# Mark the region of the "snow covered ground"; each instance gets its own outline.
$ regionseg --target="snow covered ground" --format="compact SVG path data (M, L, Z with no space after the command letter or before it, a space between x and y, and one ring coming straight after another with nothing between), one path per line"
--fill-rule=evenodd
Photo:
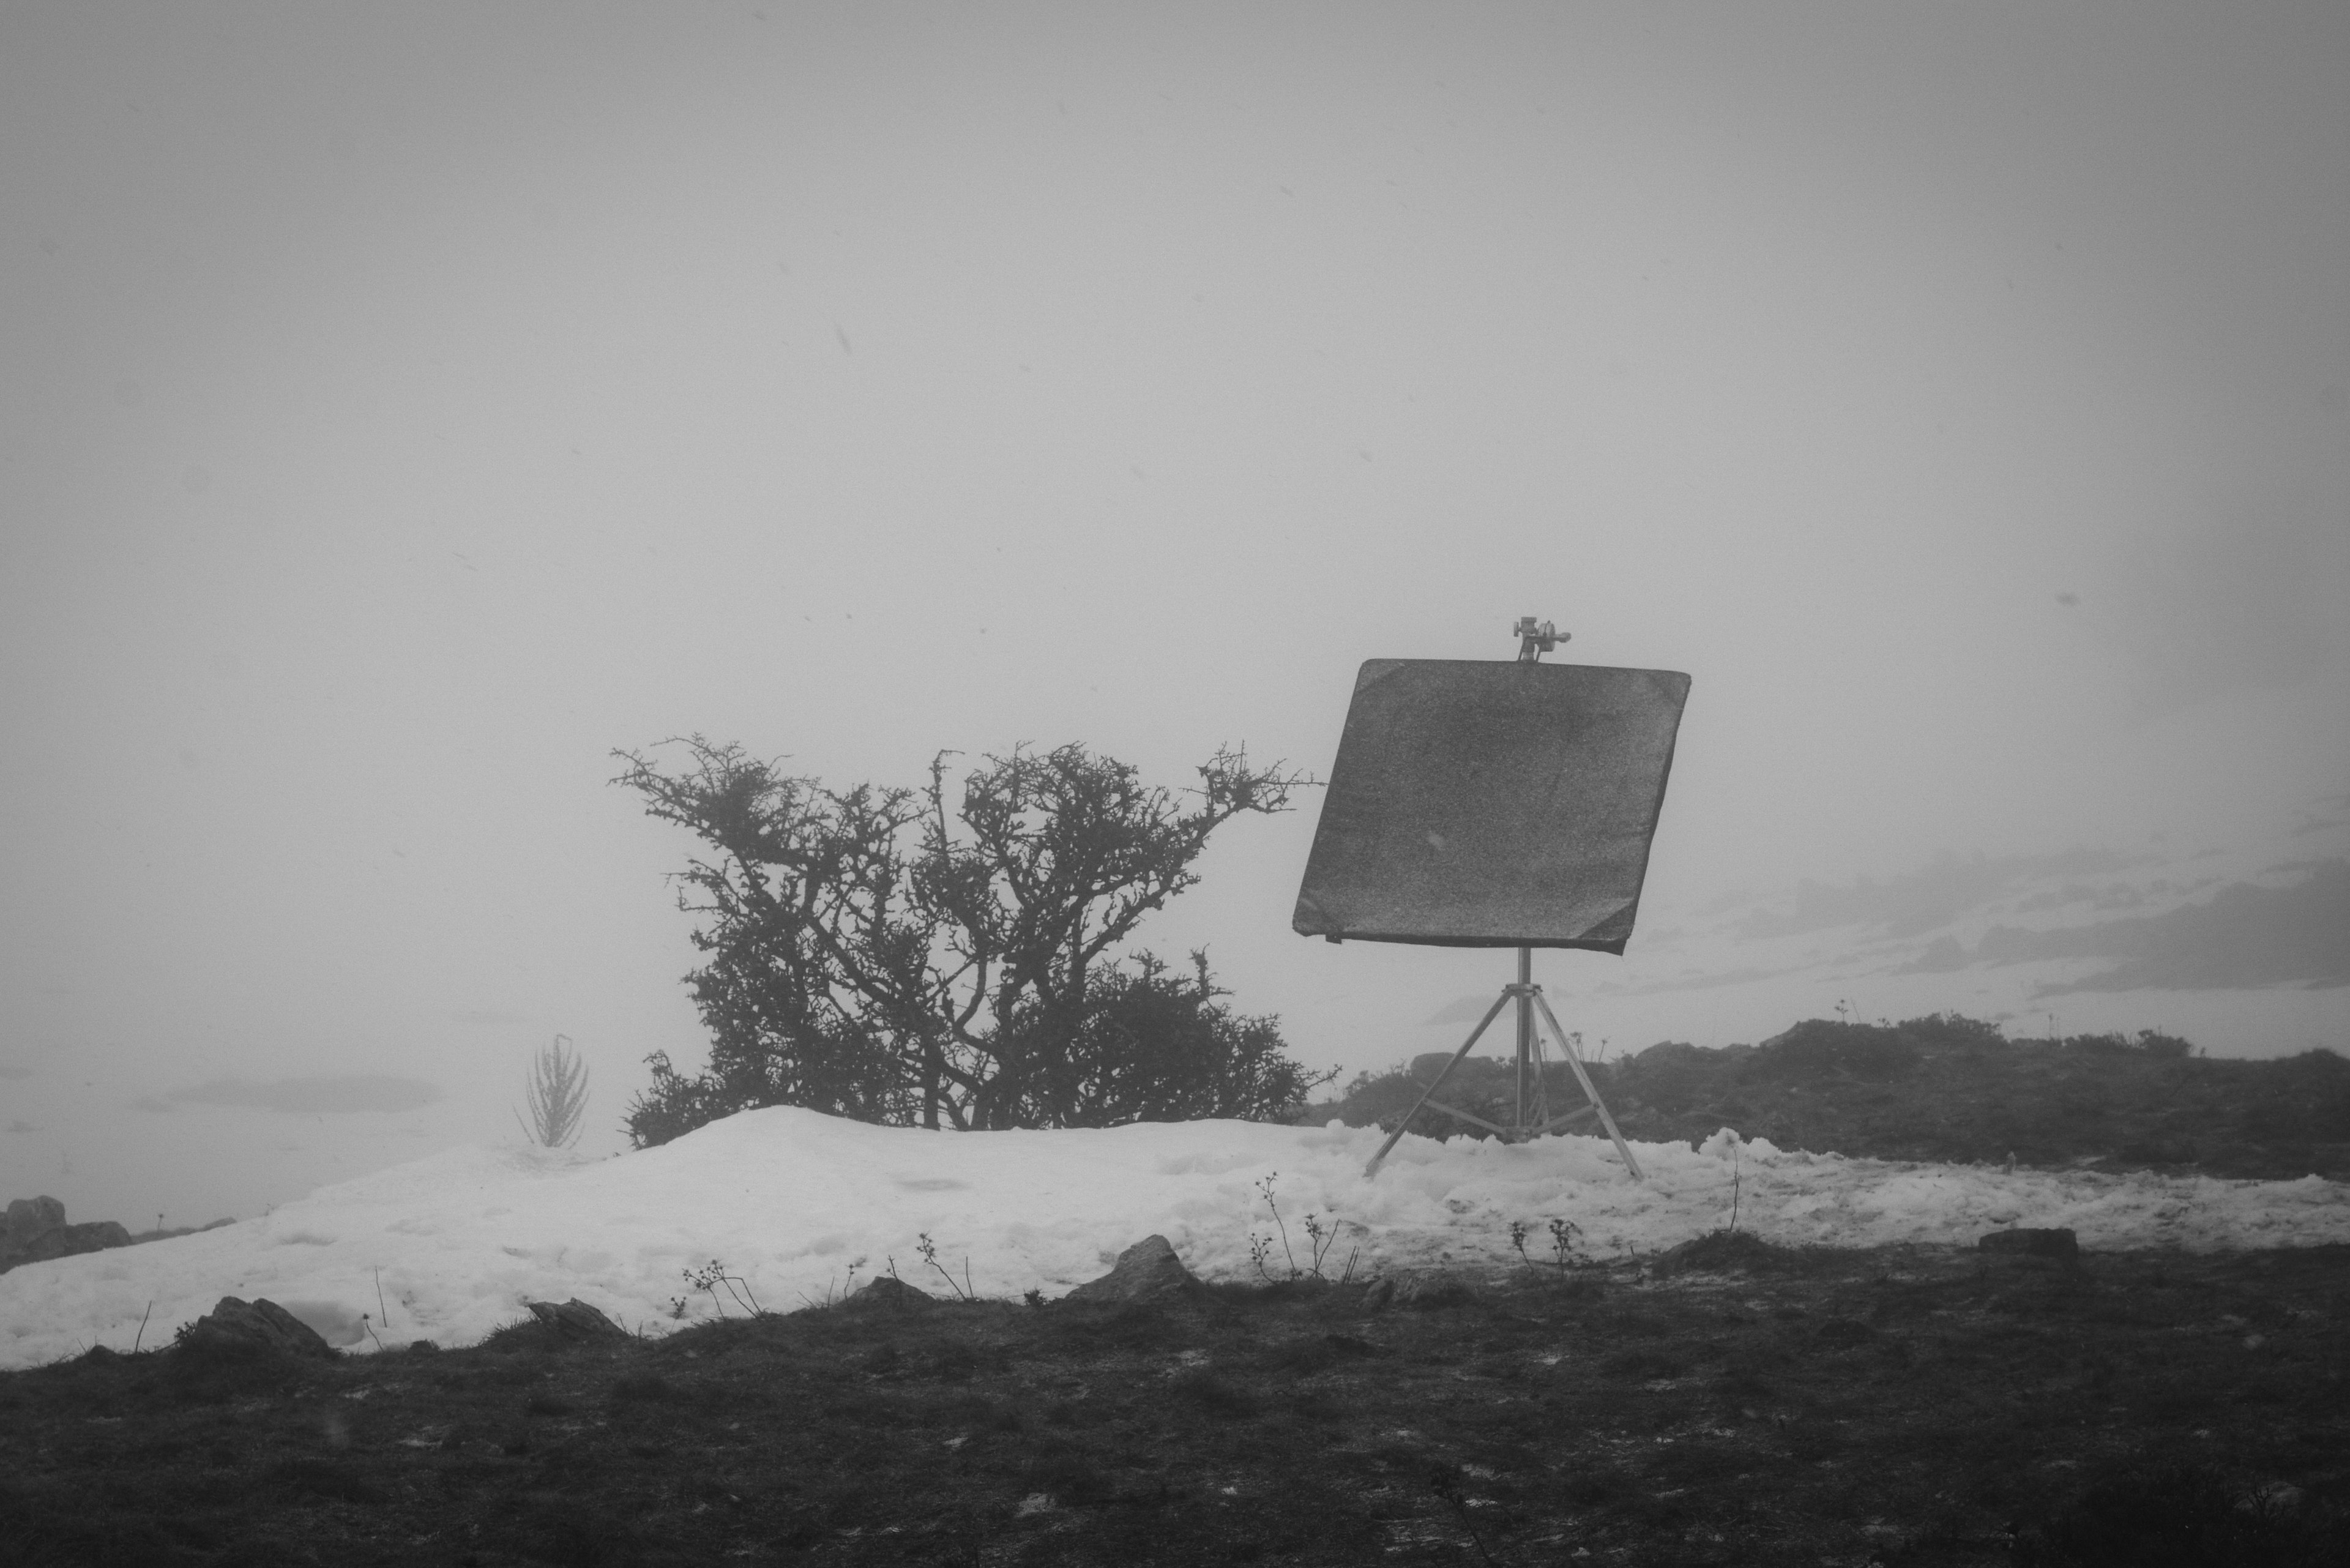
M345 1348L476 1341L536 1300L584 1299L630 1328L656 1334L734 1306L691 1286L684 1274L718 1259L769 1310L795 1309L888 1271L944 1295L948 1285L920 1256L920 1237L980 1296L1055 1295L1103 1270L1131 1241L1162 1232L1196 1273L1211 1279L1252 1276L1251 1235L1272 1236L1274 1272L1288 1268L1263 1185L1268 1182L1299 1267L1309 1262L1308 1214L1335 1231L1324 1271L1507 1264L1511 1220L1526 1222L1530 1253L1546 1256L1550 1219L1570 1220L1594 1256L1660 1250L1726 1224L1738 1180L1740 1228L1780 1242L1965 1242L2004 1224L2072 1227L2086 1249L2271 1247L2350 1241L2350 1187L2314 1178L2282 1183L1908 1164L1782 1151L1724 1130L1703 1146L1635 1144L1648 1179L1631 1181L1605 1138L1561 1137L1519 1146L1406 1137L1372 1180L1362 1170L1382 1137L1375 1129L1302 1128L1223 1121L1087 1130L964 1134L876 1127L786 1107L735 1115L661 1147L598 1159L467 1147L325 1189L255 1220L182 1238L23 1267L0 1277L0 1368L43 1365L101 1343L120 1350L163 1342L224 1295L276 1300Z

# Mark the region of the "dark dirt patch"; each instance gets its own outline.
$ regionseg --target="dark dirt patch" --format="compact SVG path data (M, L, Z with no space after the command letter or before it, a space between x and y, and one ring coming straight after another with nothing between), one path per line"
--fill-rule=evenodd
M2211 1257L2090 1253L2064 1272L1945 1248L1804 1253L1797 1268L1715 1242L1684 1272L1593 1269L1486 1282L1447 1306L1367 1313L1358 1288L1220 1289L1174 1308L953 1303L922 1314L810 1313L709 1324L660 1341L566 1348L521 1332L468 1349L200 1366L167 1352L92 1358L0 1376L0 1559L13 1564L525 1564L1248 1563L1881 1564L2329 1563L2350 1559L2350 1405L2343 1397L2350 1247Z

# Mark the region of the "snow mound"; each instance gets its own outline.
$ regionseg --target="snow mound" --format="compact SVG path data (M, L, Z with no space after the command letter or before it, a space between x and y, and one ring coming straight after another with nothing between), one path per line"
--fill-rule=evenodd
M729 1116L663 1147L603 1159L467 1147L324 1189L257 1220L158 1242L22 1267L0 1277L0 1369L44 1364L102 1343L127 1351L151 1303L143 1342L157 1345L226 1295L271 1298L350 1348L471 1343L523 1314L524 1301L585 1299L630 1328L652 1334L736 1307L693 1287L684 1276L717 1259L769 1310L794 1310L888 1271L942 1295L950 1291L920 1253L927 1235L939 1261L983 1296L1055 1295L1106 1271L1119 1251L1149 1233L1164 1233L1194 1273L1211 1280L1252 1277L1251 1236L1269 1237L1275 1272L1313 1264L1308 1217L1326 1234L1324 1272L1509 1265L1509 1225L1522 1220L1544 1247L1552 1218L1575 1223L1581 1245L1600 1258L1660 1251L1725 1225L1737 1182L1740 1228L1773 1242L1862 1247L1894 1242L1970 1244L1985 1231L2009 1225L2073 1228L2085 1248L2269 1248L2350 1241L2350 1187L2313 1177L2288 1183L1911 1164L1784 1151L1725 1128L1700 1145L1635 1143L1647 1180L1632 1181L1605 1137L1555 1137L1523 1145L1404 1137L1373 1179L1362 1171L1384 1136L1376 1129L1213 1121L1078 1130L959 1133L878 1127L788 1107Z

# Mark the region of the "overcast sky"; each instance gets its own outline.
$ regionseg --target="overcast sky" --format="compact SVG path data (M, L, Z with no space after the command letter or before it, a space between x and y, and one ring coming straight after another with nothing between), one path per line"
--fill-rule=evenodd
M805 6L7 5L0 32L0 1197L55 1191L80 1219L240 1207L504 1128L531 1049L564 1031L590 1060L604 1144L651 1049L698 1058L686 927L662 881L692 846L611 785L612 752L699 731L831 781L919 782L932 753L1083 741L1175 785L1222 742L1324 772L1364 658L1510 658L1509 622L1531 611L1574 633L1561 659L1688 670L1694 683L1632 951L1543 960L1562 1012L1639 978L1644 941L1715 931L1703 994L1658 973L1619 1041L1756 1039L1841 1000L1848 975L1739 992L1731 947L1800 928L1800 893L2136 873L2141 893L2295 884L2350 848L2350 9L2338 5ZM1318 800L1289 817L1233 823L1149 941L1170 954L1203 941L1243 1010L1277 1012L1305 1059L1380 1067L1426 1047L1421 1021L1506 979L1506 956L1313 943L1287 929ZM2147 1003L2069 1002L2083 1027L2192 1023L2239 1054L2344 1043L2350 990L2305 966L2256 996L2240 971ZM1962 928L1864 1011L1966 1004L2006 940Z

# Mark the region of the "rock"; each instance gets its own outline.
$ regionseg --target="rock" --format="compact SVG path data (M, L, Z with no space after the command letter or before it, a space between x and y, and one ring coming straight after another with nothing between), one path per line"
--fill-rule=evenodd
M1978 1240L1978 1251L1997 1255L2050 1259L2066 1262L2077 1262L2079 1251L2074 1231L2067 1228L2039 1229L2017 1228L1986 1233Z
M12 1200L7 1206L4 1233L0 1233L0 1251L18 1251L28 1247L38 1236L65 1223L66 1210L60 1200L46 1195L33 1199Z
M891 1275L883 1275L870 1280L843 1299L840 1305L844 1309L862 1312L883 1311L918 1311L936 1305L935 1298Z
M212 1312L186 1327L177 1339L178 1349L199 1354L232 1354L275 1353L319 1359L334 1359L338 1354L315 1331L272 1301L262 1299L249 1303L234 1296L222 1298Z
M1468 1304L1475 1299L1475 1291L1466 1280L1440 1272L1430 1272L1417 1276L1407 1284L1399 1285L1396 1299L1399 1303L1424 1309Z
M1778 1250L1749 1232L1719 1230L1667 1249L1654 1259L1650 1268L1660 1277L1684 1272L1752 1273L1771 1272L1782 1268L1786 1261Z
M1063 1299L1073 1302L1152 1302L1181 1297L1198 1291L1201 1283L1186 1270L1165 1236L1153 1234L1129 1247L1121 1253L1108 1274L1076 1286Z
M130 1238L125 1228L116 1221L98 1221L79 1224L59 1225L42 1233L25 1250L12 1258L10 1266L66 1257L130 1245Z
M1440 1271L1401 1271L1375 1280L1367 1289L1363 1299L1363 1310L1374 1312L1388 1306L1409 1306L1425 1309L1464 1304L1474 1299L1474 1290L1463 1280Z
M1852 1318L1834 1318L1821 1324L1813 1334L1814 1342L1827 1349L1851 1349L1868 1343L1876 1337L1875 1333L1866 1324Z
M2258 1485L2234 1505L2239 1511L2250 1513L2267 1521L2281 1521L2292 1518L2300 1512L2304 1498L2303 1489L2281 1480L2271 1480Z
M542 1302L525 1302L526 1309L558 1339L567 1344L629 1339L629 1333L595 1307L575 1298L559 1304Z
M7 1207L5 1230L0 1230L0 1272L25 1264L129 1245L131 1240L126 1230L114 1220L71 1225L66 1223L64 1206L57 1199L44 1195L34 1199L12 1200Z
M66 1222L66 1210L59 1199L45 1195L32 1199L12 1200L7 1207L4 1230L0 1228L0 1272L27 1263L91 1252L131 1244L131 1238L124 1227L111 1220L70 1225Z

